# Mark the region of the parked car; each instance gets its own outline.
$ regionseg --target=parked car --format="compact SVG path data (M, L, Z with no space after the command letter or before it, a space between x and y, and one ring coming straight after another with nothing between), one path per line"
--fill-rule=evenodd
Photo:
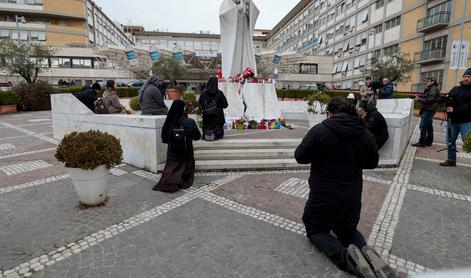
M319 89L317 85L315 84L306 84L301 86L297 89L302 90L315 90L317 91Z
M144 81L132 81L126 84L128 85L126 86L131 87L137 87L139 88L143 86L144 85Z

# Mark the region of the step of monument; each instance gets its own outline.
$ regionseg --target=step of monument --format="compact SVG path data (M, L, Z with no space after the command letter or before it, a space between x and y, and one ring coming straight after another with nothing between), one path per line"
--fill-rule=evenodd
M295 150L293 147L288 149L244 149L246 150L238 149L216 149L196 150L194 154L197 161L206 160L227 160L242 159L246 160L251 159L269 159L273 158L284 159L293 159Z
M211 149L222 150L228 149L232 150L241 149L245 150L246 149L289 149L296 148L300 143L302 139L225 139L221 140L209 142L205 141L200 141L194 142L194 150L207 150Z
M197 171L215 171L248 170L275 170L298 169L309 169L310 165L303 165L299 164L293 159L254 159L252 160L206 160L196 161L196 165L195 167ZM159 164L158 167L158 171L163 171L165 164Z

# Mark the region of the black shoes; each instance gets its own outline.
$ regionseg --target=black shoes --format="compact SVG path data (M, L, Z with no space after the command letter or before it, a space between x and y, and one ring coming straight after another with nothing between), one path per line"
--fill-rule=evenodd
M426 147L427 145L420 142L412 144L412 146L417 147Z
M376 277L387 278L392 278L396 277L394 272L391 268L381 257L374 249L368 246L364 246L361 251L362 251L362 253L373 269L376 275Z
M456 165L456 161L452 160L446 160L446 161L439 164L440 166L447 167L455 167Z
M346 258L346 265L347 271L351 273L356 275L361 278L376 278L375 272L372 269L359 248L352 244L348 246Z

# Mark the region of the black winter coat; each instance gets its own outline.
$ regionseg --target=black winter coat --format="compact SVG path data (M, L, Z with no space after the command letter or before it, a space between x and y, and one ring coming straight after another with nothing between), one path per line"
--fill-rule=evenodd
M215 93L211 93L207 91L203 91L199 99L199 105L204 108L204 104L208 98L212 98L216 99L217 104L220 109L217 115L205 115L203 112L203 128L206 129L212 129L212 127L219 125L224 125L225 121L224 113L223 109L227 108L228 107L228 103L226 98L223 92L219 90Z
M81 92L77 95L77 99L78 99L93 112L94 112L95 108L94 103L97 99L97 95L95 91L89 86L85 86Z
M460 86L455 87L450 91L449 95L455 102L453 106L454 110L451 116L452 123L466 123L471 122L471 85L465 85L461 84Z
M361 209L361 202L363 181L362 174L362 169L372 169L377 167L379 157L374 137L356 117L343 113L339 113L312 128L295 151L295 159L302 164L311 164L311 171L309 181L310 191L303 218L308 236L321 227L325 229L333 229L337 227L356 227L359 221Z
M434 83L434 84L426 88L423 95L417 100L422 104L421 111L427 111L436 112L440 95L440 91L438 88L438 84Z
M366 121L367 129L374 135L376 144L379 150L382 148L389 138L388 127L385 119L381 113L375 109L371 111L370 111L366 117L365 119Z
M195 140L195 141L200 140L201 134L194 120L186 116L182 116L178 121L178 125L180 125L184 128L187 140L187 145L188 147L184 153L180 154L176 154L171 152L170 148L168 148L167 155L167 159L172 160L180 161L192 159L194 158L194 151L192 141Z

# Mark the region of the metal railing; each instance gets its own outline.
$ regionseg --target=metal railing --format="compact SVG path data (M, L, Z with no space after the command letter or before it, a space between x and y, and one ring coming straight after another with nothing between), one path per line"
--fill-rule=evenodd
M414 54L414 61L418 63L422 62L433 61L440 61L445 59L446 55L446 49L439 49L435 50L429 50L418 52Z
M434 27L438 25L446 25L449 23L450 19L450 12L440 12L428 16L424 18L419 20L417 23L417 31L425 30L431 27Z

